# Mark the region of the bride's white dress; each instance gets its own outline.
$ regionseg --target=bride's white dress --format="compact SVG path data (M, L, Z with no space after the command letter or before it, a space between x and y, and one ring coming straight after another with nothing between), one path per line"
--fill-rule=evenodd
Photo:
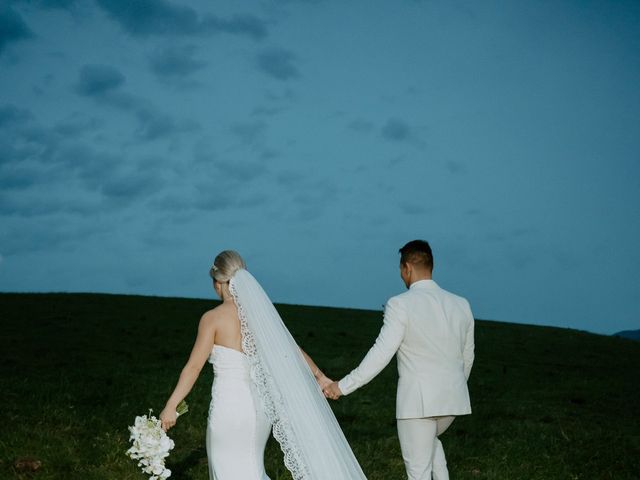
M262 404L254 390L250 375L250 365L247 356L241 351L215 344L208 361L213 364L214 376L212 388L212 397L207 425L206 442L210 480L270 480L264 469L263 459L265 446L271 430L271 424L266 415Z
M268 480L263 463L265 445L271 431L278 442L284 455L284 463L294 480L367 480L364 475L333 413L299 347L285 325L273 304L256 279L246 269L239 269L229 281L229 290L237 307L242 337L242 352L215 344L209 357L214 369L214 378L207 430L207 450L211 480Z

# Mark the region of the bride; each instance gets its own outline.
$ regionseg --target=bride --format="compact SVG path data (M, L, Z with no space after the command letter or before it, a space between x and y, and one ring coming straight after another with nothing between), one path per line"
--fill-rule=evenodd
M284 462L294 480L366 480L321 389L332 382L296 343L260 284L246 269L245 263L237 252L226 250L217 255L210 271L214 287L223 303L202 315L194 347L176 386L160 416L165 431L176 424L176 406L190 391L207 359L213 364L214 378L206 435L210 480L268 480L263 463L264 450L271 429L284 454Z

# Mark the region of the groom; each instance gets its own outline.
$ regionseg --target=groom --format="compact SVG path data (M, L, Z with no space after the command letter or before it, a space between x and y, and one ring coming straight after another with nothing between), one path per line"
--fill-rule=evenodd
M400 248L400 275L409 291L389 299L385 307L383 326L374 344L357 368L338 382L334 382L324 389L325 396L334 399L349 394L370 381L387 365L396 352L399 377L396 402L397 427L402 454L409 480L445 480L449 478L444 451L438 436L448 428L456 416L471 413L467 382L474 359L474 321L468 301L441 288L432 280L433 260L431 248L426 241L414 240Z

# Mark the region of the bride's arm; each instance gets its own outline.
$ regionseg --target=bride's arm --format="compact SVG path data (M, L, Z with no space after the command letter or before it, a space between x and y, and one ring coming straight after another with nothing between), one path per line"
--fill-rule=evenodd
M308 354L300 347L299 348L307 363L318 383L322 389L334 382L326 376L320 369Z
M173 392L167 401L163 410L160 414L160 419L162 423L162 427L165 431L175 425L177 416L176 411L177 405L188 395L196 381L202 368L207 360L213 347L215 336L215 315L214 311L209 311L202 316L199 324L197 336L190 356L180 375L178 382Z

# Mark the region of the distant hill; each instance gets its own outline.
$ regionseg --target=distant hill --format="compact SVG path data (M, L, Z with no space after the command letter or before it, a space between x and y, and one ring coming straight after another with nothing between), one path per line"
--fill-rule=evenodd
M619 332L614 334L614 336L626 338L640 341L640 329L638 330L628 330Z

